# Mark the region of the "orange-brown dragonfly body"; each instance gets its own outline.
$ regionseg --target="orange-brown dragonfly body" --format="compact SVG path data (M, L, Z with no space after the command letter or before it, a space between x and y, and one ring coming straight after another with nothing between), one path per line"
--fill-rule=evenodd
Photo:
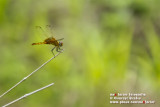
M59 51L64 49L59 48L63 46L63 43L59 41L61 40L65 39L64 38L56 40L54 37L50 37L46 39L42 42L34 43L31 44L34 45L48 44L56 46L51 50L54 55L53 51L56 47L56 51L59 52L61 52Z

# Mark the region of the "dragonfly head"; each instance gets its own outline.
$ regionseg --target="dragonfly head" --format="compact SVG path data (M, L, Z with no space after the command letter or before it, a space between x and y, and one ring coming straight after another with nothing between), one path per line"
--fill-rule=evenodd
M59 45L60 47L63 46L63 42L59 42Z

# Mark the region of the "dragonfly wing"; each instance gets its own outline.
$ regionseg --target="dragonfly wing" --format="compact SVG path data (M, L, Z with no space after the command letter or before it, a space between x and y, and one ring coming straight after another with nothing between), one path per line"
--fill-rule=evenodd
M44 35L45 38L49 38L50 36L50 34L44 30L41 26L36 26L36 28L38 31L38 32L42 38Z
M52 37L54 37L53 30L53 26L49 25L46 25L47 32L49 32L49 36Z
M64 39L65 38L60 38L62 39L57 39L57 41L60 41Z

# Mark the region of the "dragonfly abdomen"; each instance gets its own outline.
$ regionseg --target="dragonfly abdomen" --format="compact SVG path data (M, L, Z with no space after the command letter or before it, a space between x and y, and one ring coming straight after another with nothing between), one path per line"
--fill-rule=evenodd
M35 45L46 44L46 42L41 42L37 43L32 43L32 45Z

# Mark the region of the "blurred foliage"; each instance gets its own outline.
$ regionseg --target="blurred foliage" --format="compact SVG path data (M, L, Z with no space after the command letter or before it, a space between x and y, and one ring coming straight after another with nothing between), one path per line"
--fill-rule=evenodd
M35 26L40 26L45 30L45 25L52 25L54 28L54 36L57 38L63 38L65 52L59 56L19 86L0 99L0 106L1 106L27 93L37 89L52 82L56 82L54 86L29 97L12 105L12 107L75 107L100 107L115 106L109 104L109 94L119 92L124 93L131 92L135 93L142 92L147 94L147 97L156 101L158 100L160 85L160 45L159 41L160 29L160 13L159 15L160 4L160 0L0 0L0 37L0 52L1 56L0 61L0 93L4 92L47 60L53 56L50 50L53 46L30 46L34 42L44 41ZM160 105L157 101L156 104L157 106Z

